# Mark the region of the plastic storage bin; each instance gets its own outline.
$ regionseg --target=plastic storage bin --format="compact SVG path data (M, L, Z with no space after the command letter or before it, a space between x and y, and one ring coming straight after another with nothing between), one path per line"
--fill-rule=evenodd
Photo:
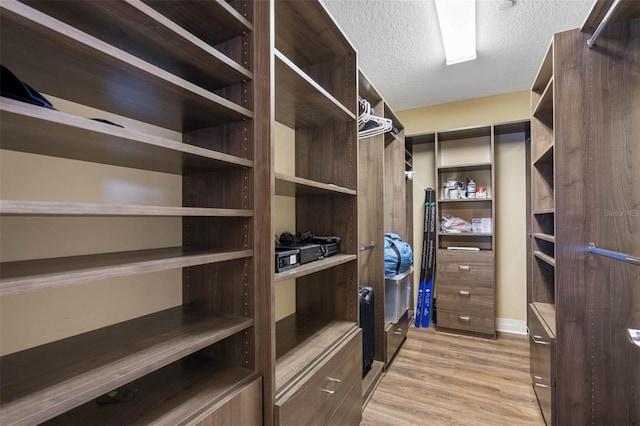
M385 309L384 311L385 323L396 323L409 308L411 285L411 279L413 271L413 267L410 267L408 270L402 273L385 279Z

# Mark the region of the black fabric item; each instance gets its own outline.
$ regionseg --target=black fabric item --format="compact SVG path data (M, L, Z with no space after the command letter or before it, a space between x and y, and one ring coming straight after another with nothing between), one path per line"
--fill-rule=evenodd
M47 99L37 91L22 81L6 67L4 65L0 65L0 95L4 97L51 109L55 109L49 100Z

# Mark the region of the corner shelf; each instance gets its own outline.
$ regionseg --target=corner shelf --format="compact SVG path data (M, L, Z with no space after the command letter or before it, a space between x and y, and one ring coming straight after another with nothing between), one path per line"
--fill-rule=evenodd
M531 235L535 238L553 243L555 243L555 237L554 235L539 233L534 233Z
M535 165L547 163L553 163L554 149L554 145L555 144L551 143L540 153L538 157L534 159L533 164Z
M0 414L0 423L7 424L20 422L29 423L40 423L147 374L252 326L254 319L224 315L201 315L179 307L156 313L9 355L2 357L2 410Z
M548 83L538 103L533 112L533 116L538 116L553 112L553 78L551 78Z

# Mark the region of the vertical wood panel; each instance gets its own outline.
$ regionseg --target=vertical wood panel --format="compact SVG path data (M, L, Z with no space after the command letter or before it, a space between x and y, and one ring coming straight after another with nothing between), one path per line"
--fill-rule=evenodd
M385 206L384 223L384 232L393 232L398 234L403 240L407 238L405 222L406 222L406 190L404 172L405 168L404 143L399 139L393 139L391 142L385 145L384 154L384 202Z

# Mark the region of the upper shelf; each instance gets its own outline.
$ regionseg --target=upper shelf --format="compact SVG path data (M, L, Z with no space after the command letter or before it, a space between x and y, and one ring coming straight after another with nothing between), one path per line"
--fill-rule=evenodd
M383 97L377 90L366 76L360 69L358 75L359 84L359 88L358 92L359 96L368 101L373 108L379 103L383 101Z
M549 113L553 111L553 78L551 78L543 92L539 101L533 112L533 116L538 116Z
M32 1L29 5L109 44L209 90L214 90L253 78L252 73L154 9L164 10L162 6L152 7L154 3L174 3L172 2L152 2L148 5L141 2L112 1ZM223 9L218 2L204 2L215 10ZM214 28L221 18L217 18L211 22ZM229 22L240 23L235 18Z
M0 98L0 111L3 117L3 122L0 131L0 148L23 152L106 164L175 174L216 169L223 167L253 167L252 161L159 137L36 106L6 98Z
M254 319L224 315L206 315L181 307L177 307L5 356L1 358L0 369L2 411L0 411L0 423L4 425L17 423L37 424L69 410L184 357L252 326Z
M553 162L554 152L554 145L555 144L551 143L538 155L538 157L534 159L533 164L551 163Z
M192 249L181 247L164 248L54 258L7 262L0 263L0 295L17 294L47 288L54 288L78 284L96 280L182 268L249 257L253 255L253 250L214 250Z
M254 113L238 105L72 27L14 0L7 0L2 3L0 19L2 30L1 48L3 64L31 86L40 92L180 132L214 126L218 124L252 118Z
M492 133L492 126L479 126L477 127L472 127L446 131L437 133L438 142L442 142L456 140L474 138L490 137Z
M351 45L339 26L334 21L321 2L292 0L292 1L275 1L275 44L278 51L282 52L301 68L324 62L331 59L349 55L355 55L355 50Z
M441 203L475 203L492 202L493 200L490 196L489 198L459 199L439 199L438 202Z
M214 45L249 32L253 31L253 24L241 13L224 0L210 0L206 1L198 0L165 1L143 0L144 3L166 16L171 20L184 28L189 28L190 32L210 45Z
M356 191L351 189L331 184L327 184L314 181L307 179L295 177L279 173L275 173L276 182L275 189L276 195L289 196L312 195L333 195L338 194L357 195Z
M480 163L475 163L452 165L438 166L438 172L457 172L486 170L490 170L492 166L492 162L482 162Z
M343 122L356 119L355 115L280 52L275 50L275 59L276 101L276 120L285 125L292 128L320 126L333 121ZM315 4L315 2L299 2L303 3L310 3Z
M544 91L553 75L553 45L551 41L546 52L543 60L537 73L531 90L536 93L540 94Z

